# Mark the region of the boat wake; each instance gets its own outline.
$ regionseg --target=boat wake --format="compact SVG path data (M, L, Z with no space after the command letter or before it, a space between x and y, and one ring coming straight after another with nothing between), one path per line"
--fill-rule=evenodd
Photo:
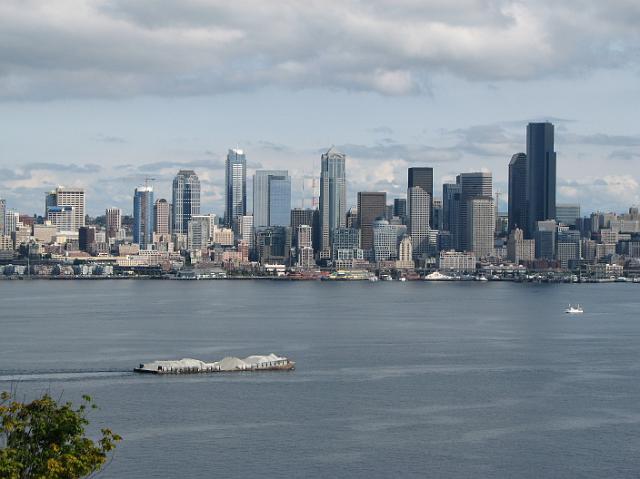
M4 373L0 372L0 382L20 382L43 381L55 381L78 380L110 378L131 375L130 371L122 370L81 371L75 370L68 370L66 371L30 372Z

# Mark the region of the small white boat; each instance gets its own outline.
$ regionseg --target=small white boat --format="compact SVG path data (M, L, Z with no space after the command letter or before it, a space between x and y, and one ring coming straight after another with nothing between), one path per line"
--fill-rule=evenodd
M581 314L584 312L582 308L579 304L576 306L575 307L570 304L569 303L569 307L565 310L565 313L570 314Z

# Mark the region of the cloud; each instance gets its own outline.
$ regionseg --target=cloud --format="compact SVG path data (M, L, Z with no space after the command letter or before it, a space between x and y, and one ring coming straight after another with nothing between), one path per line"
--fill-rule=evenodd
M625 1L602 2L595 0L557 2L550 0L528 3L512 0L398 1L312 0L305 2L264 2L257 0L237 2L190 0L163 2L161 7L153 0L59 0L5 0L0 3L0 98L43 100L52 98L208 95L270 86L376 92L385 95L406 95L429 91L430 78L443 73L474 81L520 81L561 76L576 76L600 69L637 67L638 61L640 12L637 3Z
M601 210L604 204L615 211L623 211L631 205L640 204L640 182L631 175L607 175L602 177L588 177L577 179L558 179L557 191L559 201L568 201L580 203L584 211Z
M193 169L197 168L216 169L223 169L225 164L223 160L193 160L184 162L172 161L162 161L146 163L138 166L137 169L144 172L149 171L157 171L169 169L175 169L177 174L178 169Z
M121 144L128 143L126 139L122 137L109 135L101 135L103 134L96 136L95 140L101 142L106 143L117 144Z

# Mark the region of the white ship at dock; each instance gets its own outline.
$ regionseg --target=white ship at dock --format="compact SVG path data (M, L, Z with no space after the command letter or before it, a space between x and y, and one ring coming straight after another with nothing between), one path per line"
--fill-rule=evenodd
M259 371L286 371L295 369L295 362L285 357L281 357L272 353L268 355L255 355L244 358L230 357L226 357L219 361L208 363L197 359L185 358L178 360L170 360L156 361L139 365L139 367L134 368L134 372L156 374L192 374L226 372Z

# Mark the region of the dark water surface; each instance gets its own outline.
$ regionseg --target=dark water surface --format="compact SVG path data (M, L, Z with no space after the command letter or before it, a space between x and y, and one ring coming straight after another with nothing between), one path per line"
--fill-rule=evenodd
M243 281L184 282L156 281L1 281L0 286L0 391L15 386L26 397L47 390L75 401L83 392L92 395L101 408L91 415L92 427L108 426L125 438L102 478L315 477L638 477L640 468L640 284L567 285L524 285L504 283L342 283ZM155 377L128 372L140 362L188 357L214 361L225 355L265 354L272 352L292 357L299 366L293 373L270 373ZM562 314L568 302L582 304L587 312L579 318Z

